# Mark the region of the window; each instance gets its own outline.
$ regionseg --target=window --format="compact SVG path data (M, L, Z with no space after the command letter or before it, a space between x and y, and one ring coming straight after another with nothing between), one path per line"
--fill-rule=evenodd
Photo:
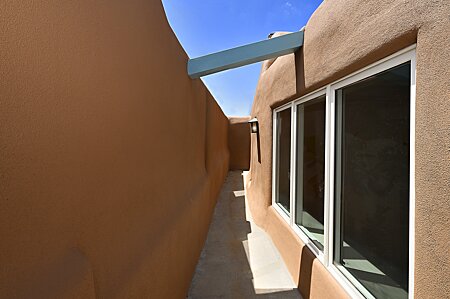
M289 108L277 113L277 127L276 136L277 144L276 183L276 202L286 213L290 213L290 183L291 171L290 167L291 161L291 109Z
M296 165L296 189L295 204L296 210L295 222L310 239L319 250L323 250L324 242L324 197L325 179L324 175L325 165L325 94L312 100L297 105L297 136L296 140L297 144Z
M410 79L410 63L406 63L346 87L336 90L336 122L335 197L335 262L346 275L350 274L375 296L379 298L407 298L408 282L409 185Z
M313 93L274 110L273 205L303 241L351 296L365 298L413 298L414 226L414 122L415 84L415 45L347 77L329 85L324 89Z

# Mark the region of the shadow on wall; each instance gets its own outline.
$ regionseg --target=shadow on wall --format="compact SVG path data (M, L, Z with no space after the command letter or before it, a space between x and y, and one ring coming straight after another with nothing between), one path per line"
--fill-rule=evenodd
M299 278L298 287L301 293L304 298L310 298L311 286L312 273L313 263L315 257L307 247L303 246L301 250L301 255L299 271Z
M188 298L283 298L301 298L299 293L270 238L258 227L252 222L250 212L246 209L244 185L241 171L229 172L229 174L219 197L205 245L194 276Z
M296 87L296 94L299 94L305 91L305 80L304 59L304 51L302 46L299 51L295 52L295 59Z

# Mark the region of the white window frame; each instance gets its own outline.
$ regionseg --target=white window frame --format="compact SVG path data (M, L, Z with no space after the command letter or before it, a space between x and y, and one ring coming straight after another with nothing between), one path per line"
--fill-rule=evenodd
M290 214L276 201L276 193L278 190L278 170L277 166L278 156L278 148L277 129L278 125L277 118L277 113L287 109L291 108L291 153L290 162L291 182L292 180L292 174L293 155L292 148L293 132L292 123L293 111L291 103L287 104L274 109L273 114L273 144L272 175L272 205L282 217L286 222L290 224L290 220L292 213L292 184L290 184Z
M301 240L313 253L352 298L374 298L358 280L350 275L345 275L345 268L334 263L334 226L334 185L335 173L334 164L336 155L334 151L336 139L335 133L336 109L335 91L339 89L407 62L410 62L411 70L410 95L410 147L409 200L410 207L409 212L409 248L408 299L414 298L414 271L415 249L415 118L416 92L416 46L415 44L389 56L296 100L273 109L273 145L272 168L272 205L275 209L289 225ZM324 234L324 251L319 250L310 239L295 223L295 197L296 179L297 113L298 105L314 99L326 94L325 137L325 159ZM276 196L277 162L277 113L291 107L291 158L290 169L291 173L290 192L290 213L288 214L275 202Z

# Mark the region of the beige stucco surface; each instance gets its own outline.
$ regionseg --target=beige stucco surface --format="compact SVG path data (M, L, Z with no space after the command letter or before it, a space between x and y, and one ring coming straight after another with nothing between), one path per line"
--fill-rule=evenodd
M217 195L228 170L228 120L200 80L191 80L186 73L187 56L168 25L161 1L5 1L0 4L0 298L185 298L205 238Z
M256 222L268 231L285 260L304 297L308 298L343 298L347 296L341 288L291 231L271 207L272 149L272 109L282 104L315 90L417 42L417 71L416 112L416 164L415 247L415 279L414 290L416 298L444 298L450 294L450 260L448 256L450 245L449 229L450 225L450 62L450 1L428 1L412 0L400 1L325 0L306 24L304 46L300 52L269 61L263 65L251 114L259 119L260 131L261 161L257 159L256 137L252 136L251 145L251 162L247 185L250 204Z

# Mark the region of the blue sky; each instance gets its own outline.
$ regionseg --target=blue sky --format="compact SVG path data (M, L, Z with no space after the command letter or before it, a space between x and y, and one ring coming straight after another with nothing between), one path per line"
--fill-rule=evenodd
M297 31L304 26L311 15L323 0L162 0L164 5L170 24L185 50L191 58L266 39L271 32L280 31ZM201 78L217 101L226 115L231 116L249 115L260 71L261 63L251 65Z

